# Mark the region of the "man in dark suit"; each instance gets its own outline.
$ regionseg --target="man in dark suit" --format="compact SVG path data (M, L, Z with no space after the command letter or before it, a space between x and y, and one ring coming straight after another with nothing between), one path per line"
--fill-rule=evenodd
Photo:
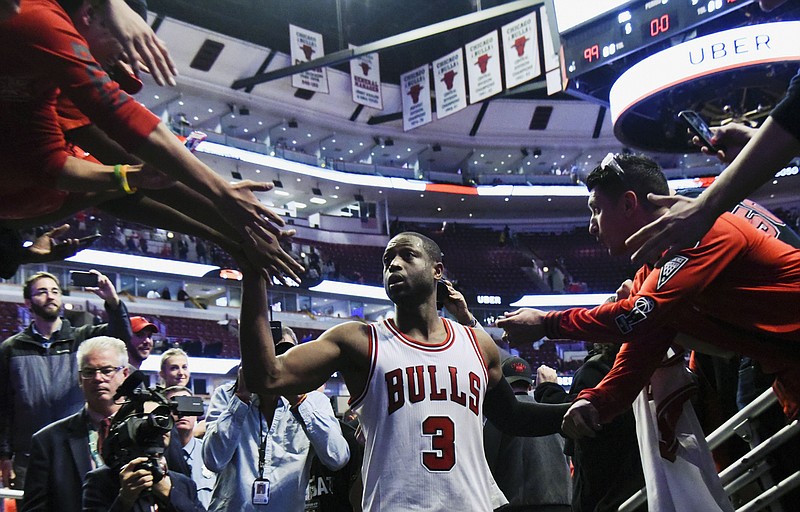
M30 462L25 483L25 491L21 511L44 511L81 512L81 492L86 473L103 464L100 447L106 434L110 419L119 408L113 399L117 389L128 375L127 361L128 357L125 343L118 339L106 336L87 339L78 348L79 385L85 398L85 406L81 411L47 426L33 436Z

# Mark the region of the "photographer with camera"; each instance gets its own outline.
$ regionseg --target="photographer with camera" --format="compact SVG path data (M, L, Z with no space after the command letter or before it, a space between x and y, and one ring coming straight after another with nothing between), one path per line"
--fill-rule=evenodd
M170 432L173 426L173 415L202 415L202 401L196 397L177 396L170 400L164 394L163 388L144 389L141 385L147 377L137 370L118 389L114 399L124 396L128 397L115 415L107 437L103 444L103 465L87 474L83 490L82 511L127 511L142 512L155 510L174 512L206 511L198 498L196 485L190 478L167 468L164 452L170 440Z
M213 394L207 417L207 431L203 441L203 459L208 469L218 472L218 480L211 499L209 511L238 511L271 510L282 512L303 512L305 495L314 454L328 469L337 470L345 466L350 458L350 450L328 398L321 392L315 390L303 395L252 394L247 388L240 367L237 382L232 386L220 386ZM298 344L291 329L274 326L275 331L282 332L282 337L276 336L275 352L282 353Z
M24 497L21 503L21 510L26 512L41 511L80 512L82 487L86 473L102 464L101 445L107 434L111 418L120 407L113 398L118 388L128 375L126 346L122 341L108 336L98 336L85 341L78 349L79 385L86 403L81 411L49 425L36 433L32 438L30 464L27 471Z
M24 488L25 473L28 463L32 435L46 425L78 412L84 406L84 398L78 385L79 368L75 353L83 342L92 337L108 335L129 343L131 334L127 311L109 278L93 269L90 273L97 276L96 286L86 287L103 300L108 319L108 324L73 327L67 319L61 318L62 302L62 290L57 277L45 272L35 273L25 283L23 289L25 303L34 319L26 329L10 337L0 345L0 471L3 485L8 486L11 480L13 458L14 488Z

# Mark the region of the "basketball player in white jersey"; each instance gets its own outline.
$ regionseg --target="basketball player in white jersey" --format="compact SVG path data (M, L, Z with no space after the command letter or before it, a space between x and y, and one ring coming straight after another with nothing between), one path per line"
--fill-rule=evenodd
M368 325L358 322L343 323L326 331L317 340L294 347L276 358L267 315L268 305L265 282L256 270L244 267L240 339L243 369L248 387L258 393L299 394L319 387L335 372L340 370L351 393L351 405L358 410L366 442L362 473L364 485L363 510L368 512L409 510L428 511L491 512L499 503L492 500L493 481L485 459L482 441L483 414L511 435L548 435L559 431L561 418L569 404L554 406L518 402L507 382L503 379L498 350L488 334L439 317L436 306L436 284L444 272L438 244L421 234L405 232L389 241L383 257L383 279L386 292L395 305L394 319Z

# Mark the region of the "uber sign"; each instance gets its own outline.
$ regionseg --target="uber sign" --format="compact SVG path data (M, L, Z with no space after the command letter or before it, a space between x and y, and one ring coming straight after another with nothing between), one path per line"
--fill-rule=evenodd
M477 295L477 303L479 304L502 305L502 300L500 296L492 295Z

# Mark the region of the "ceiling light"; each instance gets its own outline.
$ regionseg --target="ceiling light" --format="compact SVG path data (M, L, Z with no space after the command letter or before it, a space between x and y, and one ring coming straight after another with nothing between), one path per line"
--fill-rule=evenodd
M306 203L298 202L294 201L296 202L292 202L292 203L296 209L303 209L307 208L307 204Z
M353 154L354 152L355 151L351 149L347 152L349 152L349 154Z
M158 95L154 95L154 99L159 100L160 98L160 96Z
M307 137L310 138L312 137L312 134L311 133L307 133Z
M337 199L340 197L336 194L333 194L328 197L331 197L333 199Z
M323 198L319 197L312 197L308 200L312 203L320 205L328 203L327 202L327 200Z
M263 126L263 121L258 121L258 125L261 126Z
M437 211L440 212L442 211L442 208L441 207L437 207Z
M482 153L480 155L481 158L484 158L485 155Z
M296 177L296 181L298 182L301 182L302 179L298 177L297 179Z
M194 116L193 119L194 121L198 121L199 120L198 116Z
M336 139L334 138L335 139L331 139L332 144L333 143L336 143Z
M274 194L277 195L281 196L286 197L290 196L290 193L286 191L282 190L274 190Z
M295 145L297 144L297 141L296 140L292 140L292 144Z
M339 184L338 186L337 184L335 187L336 190L339 190L340 188Z
M213 113L213 109L212 108L208 108L208 112L211 113Z
M244 128L243 131L245 133L249 133L249 129L248 128Z
M509 200L509 198L507 197L503 199L505 200L503 201L508 202Z

